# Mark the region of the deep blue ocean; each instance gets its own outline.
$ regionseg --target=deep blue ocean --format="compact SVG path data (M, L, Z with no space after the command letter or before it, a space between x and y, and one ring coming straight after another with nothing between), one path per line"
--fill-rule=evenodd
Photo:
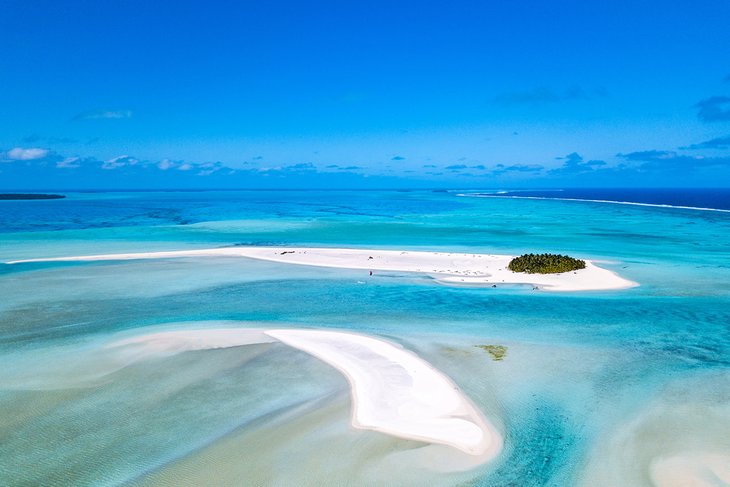
M535 292L528 285L493 288L450 287L418 274L390 273L364 282L362 272L290 265L244 259L195 258L108 262L0 264L0 485L334 485L627 486L670 486L668 479L722 479L730 462L730 213L672 207L730 208L727 190L562 190L558 198L626 201L662 207L554 199L545 192L518 193L540 199L462 196L462 191L329 191L71 192L62 200L0 201L0 262L47 257L254 245L347 247L513 254L553 251L591 259L641 285L620 291L563 293ZM354 330L403 344L452 378L503 434L506 446L498 458L470 471L438 474L412 463L407 454L423 445L349 427L348 385L337 371L305 354L279 344L190 352L122 366L103 352L106 341L164 327L206 327L222 321L248 327L308 327ZM476 345L507 346L506 358L496 362Z

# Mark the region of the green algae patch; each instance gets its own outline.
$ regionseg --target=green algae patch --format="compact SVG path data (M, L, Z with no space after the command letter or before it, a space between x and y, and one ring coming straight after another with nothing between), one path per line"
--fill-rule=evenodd
M502 361L506 355L507 351L507 347L500 345L477 345L475 346L484 350L489 353L494 361Z
M442 347L442 349L446 354L455 355L461 355L466 356L471 355L471 351L466 349L449 347Z

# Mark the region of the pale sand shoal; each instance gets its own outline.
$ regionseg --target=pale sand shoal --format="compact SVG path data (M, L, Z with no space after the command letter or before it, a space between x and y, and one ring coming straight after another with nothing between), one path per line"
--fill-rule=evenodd
M410 272L428 274L443 283L478 286L508 284L527 284L549 291L576 291L615 290L633 287L639 284L623 278L610 270L604 269L587 260L585 269L559 274L529 274L512 272L506 267L513 256L488 254L352 249L269 247L251 247L239 246L211 249L157 252L129 253L32 259L10 261L6 264L34 262L156 259L188 257L243 257L292 264L337 268L356 269L377 272Z
M726 453L692 452L654 459L650 466L650 474L654 485L658 487L711 487L730 486L730 456Z
M129 361L196 350L236 347L251 344L278 341L303 351L338 369L349 380L352 397L352 425L357 428L374 430L397 437L450 446L476 457L480 463L494 457L502 448L501 436L451 380L424 360L399 346L380 339L350 332L292 329L269 330L224 328L170 331L135 336L107 344L104 348L108 353L117 353Z
M398 437L448 445L485 460L494 457L502 448L501 436L451 381L443 374L411 352L390 343L359 334L317 330L269 330L266 334L316 357L340 370L350 381L353 399L352 425L359 428L375 430Z

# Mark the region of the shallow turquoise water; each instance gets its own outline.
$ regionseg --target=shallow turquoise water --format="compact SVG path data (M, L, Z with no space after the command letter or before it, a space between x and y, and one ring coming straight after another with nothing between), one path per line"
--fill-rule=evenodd
M652 485L651 471L660 459L695 452L712 452L730 457L730 434L717 436L730 426L730 224L726 213L568 201L463 198L447 192L331 192L72 193L67 200L0 202L0 260L117 252L204 248L237 244L346 246L504 253L555 251L606 261L603 265L642 285L617 292L549 294L523 287L469 288L443 286L424 276L391 273L369 278L365 272L312 268L246 260L214 259L0 265L0 484L41 485L146 483L175 485L196 469L258 484L285 485L296 477L303 485L391 483L416 485L423 480L416 467L408 474L387 471L388 452L412 449L419 444L347 429L347 386L340 374L306 355L277 345L191 352L126 367L96 381L72 382L100 364L72 365L113 334L170 323L236 319L244 326L293 326L350 329L386 337L415 351L452 377L505 435L505 450L496 460L469 472L426 476L434 483L448 485ZM296 438L278 438L262 449L254 440L259 431L295 431L312 428L304 449ZM496 363L474 344L506 344L508 357ZM674 400L687 412L671 419L664 411ZM332 406L331 420L316 417L314 405ZM328 479L311 462L314 455L327 465ZM258 471L276 459L291 466ZM216 449L238 452L235 463ZM680 446L682 437L693 438L684 452ZM619 453L630 447L639 452L629 457Z

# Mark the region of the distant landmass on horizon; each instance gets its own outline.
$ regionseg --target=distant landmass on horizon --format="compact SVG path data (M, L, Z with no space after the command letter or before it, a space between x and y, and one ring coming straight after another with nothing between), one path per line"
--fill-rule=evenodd
M61 199L65 198L65 195L55 194L28 193L27 193L0 193L0 200L36 200L57 199Z

